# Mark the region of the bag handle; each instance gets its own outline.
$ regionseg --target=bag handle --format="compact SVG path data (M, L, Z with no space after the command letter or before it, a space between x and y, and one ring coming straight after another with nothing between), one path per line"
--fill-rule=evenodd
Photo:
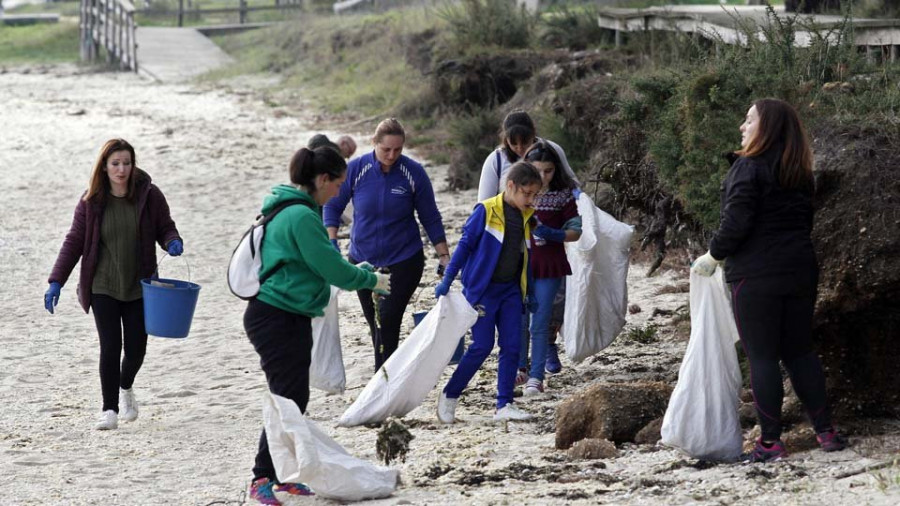
M151 275L151 279L159 279L159 267L162 263L163 260L167 257L172 257L168 253L164 253L163 255L157 263L153 275ZM188 269L188 279L187 281L191 282L191 272L190 265L185 257L182 254L181 256L185 263Z

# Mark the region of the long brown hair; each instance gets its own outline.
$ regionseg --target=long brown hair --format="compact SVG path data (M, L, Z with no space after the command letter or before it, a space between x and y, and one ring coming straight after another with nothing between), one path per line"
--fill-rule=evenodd
M759 123L755 134L744 149L735 152L738 156L750 157L759 156L778 144L783 144L784 148L779 171L779 182L784 188L813 187L813 155L807 133L795 109L788 103L779 99L766 98L754 102L759 118Z
M135 192L135 184L137 167L135 155L135 151L132 145L123 139L116 138L107 141L102 147L98 158L94 165L89 182L89 186L83 200L101 203L105 202L106 196L111 189L109 179L105 169L109 158L113 153L120 151L127 151L131 154L132 168L127 185L126 199L133 200Z

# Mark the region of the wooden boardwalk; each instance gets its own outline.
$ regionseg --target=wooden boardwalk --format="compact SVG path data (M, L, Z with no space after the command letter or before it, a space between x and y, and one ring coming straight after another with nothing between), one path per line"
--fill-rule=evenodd
M148 27L141 26L136 30L137 48L137 57L140 64L139 71L161 82L172 83L183 82L209 71L232 62L232 58L196 29L191 28Z
M626 32L650 31L657 30L693 33L730 44L743 42L745 35L740 25L748 22L758 26L768 23L765 6L670 5L639 9L617 8L602 8L598 20L600 27L616 31L616 44L621 44L621 33ZM870 19L852 18L854 44L870 53L877 50L882 52L883 58L895 61L900 53L900 19ZM842 16L826 15L801 15L797 19L816 25L825 30L839 26L843 21ZM796 46L808 46L813 35L798 26L795 42ZM790 16L780 6L775 9L778 16Z

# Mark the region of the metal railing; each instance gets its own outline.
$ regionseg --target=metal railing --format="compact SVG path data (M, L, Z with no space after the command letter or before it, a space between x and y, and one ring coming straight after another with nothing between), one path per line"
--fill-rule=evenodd
M80 0L80 53L82 61L94 63L100 61L101 55L100 49L104 48L107 63L120 69L138 71L138 65L136 56L137 44L135 36L136 26L134 19L135 8L129 0Z

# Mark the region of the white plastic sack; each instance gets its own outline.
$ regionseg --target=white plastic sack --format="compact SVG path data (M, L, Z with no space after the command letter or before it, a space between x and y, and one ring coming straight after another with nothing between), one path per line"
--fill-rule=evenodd
M355 401L340 418L338 426L347 427L382 421L392 416L402 417L420 405L430 391L434 388L458 345L460 339L476 322L478 315L461 293L453 291L439 299L436 305L376 373Z
M582 193L577 200L578 211L582 218L583 232L578 241L566 243L567 257L573 273L566 280L566 301L563 325L563 332L566 354L572 361L578 363L609 346L625 325L627 305L627 275L629 264L629 250L633 227L618 221L597 207L586 193Z
M338 312L338 297L340 290L332 285L329 304L325 309L323 317L312 318L312 326L313 344L309 374L310 386L331 393L343 394L346 384L345 371L342 358Z
M295 403L287 398L268 393L264 397L263 414L268 445L278 479L282 482L300 482L306 484L320 497L344 501L354 501L387 497L396 489L399 479L399 471L372 464L349 455L340 445L324 433L310 420L304 417Z
M733 460L741 454L742 438L738 411L741 376L734 344L739 338L724 285L721 267L712 277L704 277L691 272L690 287L691 335L680 369L678 381L668 404L661 431L663 444L681 449L692 457L710 460Z

